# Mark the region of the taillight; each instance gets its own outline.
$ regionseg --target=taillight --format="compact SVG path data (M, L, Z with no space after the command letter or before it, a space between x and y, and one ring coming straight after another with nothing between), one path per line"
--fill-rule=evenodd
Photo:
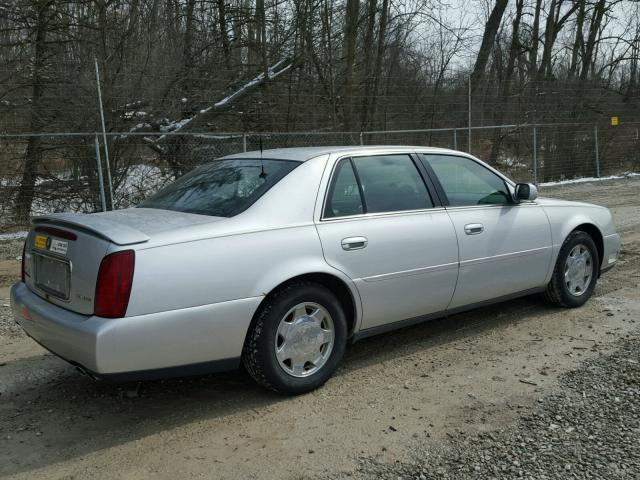
M110 254L103 258L99 269L95 292L94 313L98 316L108 318L115 318L124 317L127 309L131 290L134 271L135 259L135 254L133 250L125 250Z

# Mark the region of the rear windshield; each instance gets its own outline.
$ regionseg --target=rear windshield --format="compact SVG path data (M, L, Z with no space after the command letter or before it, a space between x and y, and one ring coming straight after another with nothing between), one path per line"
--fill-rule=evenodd
M296 167L300 163L293 161L265 159L231 159L213 161L191 171L138 205L141 208L152 208L223 217L230 217L238 214L245 210L280 180Z

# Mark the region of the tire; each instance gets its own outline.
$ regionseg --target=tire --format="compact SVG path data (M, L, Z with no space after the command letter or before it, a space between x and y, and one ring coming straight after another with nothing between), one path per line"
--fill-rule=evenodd
M345 312L337 297L328 289L320 284L308 282L299 282L285 287L268 297L257 314L245 340L242 357L242 362L246 370L257 383L280 394L293 395L305 393L320 387L330 378L342 359L347 344L347 324ZM319 358L315 363L301 361L311 355Z
M551 280L547 286L545 293L546 300L555 305L568 308L574 308L582 306L591 296L596 286L599 270L600 260L596 246L591 236L584 231L573 231L565 240L560 250ZM573 252L584 258L590 258L590 261L577 264L576 275L572 275L573 270L568 269L568 259ZM580 287L590 270L590 279ZM583 249L589 253L580 255L579 251ZM569 277L565 277L568 270ZM573 280L577 276L577 283Z

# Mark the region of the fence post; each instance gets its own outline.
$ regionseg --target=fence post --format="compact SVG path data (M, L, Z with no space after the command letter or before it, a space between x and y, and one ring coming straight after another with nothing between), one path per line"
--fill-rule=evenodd
M600 175L600 167L599 156L598 135L598 128L595 124L594 129L595 149L596 171L596 175L599 179Z
M455 127L453 130L453 140L454 150L457 150L457 130Z
M472 112L471 99L471 76L469 76L468 83L468 153L472 154L471 153L472 147L471 149L472 141L472 133L471 129L472 115L471 110Z
M362 130L359 134L360 144L361 146L364 145L363 138L363 133Z
M103 105L102 101L99 71L97 59L94 55L94 60L97 86L98 98L101 119L102 131L105 153L105 158L108 182L110 197L110 206L113 211L114 206L113 190L110 167L108 145L107 139Z
M534 184L536 185L538 184L537 161L537 127L533 125L533 168Z
M95 148L97 167L97 173L99 185L101 203L103 212L107 210L106 206L106 202L102 170L101 162L100 149L98 135L96 132L95 137Z
M243 152L247 152L247 137L246 133L243 133L242 140L243 138Z

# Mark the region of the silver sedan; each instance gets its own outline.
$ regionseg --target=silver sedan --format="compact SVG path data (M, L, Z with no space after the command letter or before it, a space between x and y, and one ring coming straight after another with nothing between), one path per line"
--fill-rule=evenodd
M541 292L555 305L578 308L591 296L600 274L615 264L620 244L609 210L596 205L540 198L533 184L516 184L475 157L457 151L419 147L326 147L271 150L233 155L210 162L182 177L135 208L96 214L58 214L36 217L25 243L22 281L12 287L11 300L16 321L40 344L95 378L133 380L210 372L244 367L260 384L284 394L302 393L322 385L339 365L347 344L364 337L511 298Z

